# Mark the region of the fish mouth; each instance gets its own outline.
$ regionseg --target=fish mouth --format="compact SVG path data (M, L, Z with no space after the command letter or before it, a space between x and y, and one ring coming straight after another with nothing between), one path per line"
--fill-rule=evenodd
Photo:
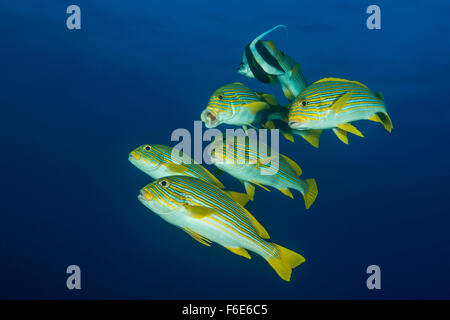
M138 196L138 198L139 200L145 202L145 201L149 201L153 200L154 197L153 194L148 191L144 189L143 188Z
M137 152L133 151L129 154L129 159L130 161L135 160L140 160L141 158L141 157Z
M211 128L212 128L218 125L218 119L216 115L213 111L206 109L202 112L201 116L201 120L205 123L206 127Z

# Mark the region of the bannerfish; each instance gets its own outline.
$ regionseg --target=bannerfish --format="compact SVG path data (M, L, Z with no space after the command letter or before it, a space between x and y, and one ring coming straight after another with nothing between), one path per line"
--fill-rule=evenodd
M172 176L157 180L149 184L142 189L138 198L142 204L157 214L166 221L182 229L199 242L208 246L214 241L235 254L251 259L249 251L259 254L266 260L283 280L290 281L292 270L306 260L299 254L266 240L270 238L267 232L255 218L243 207L248 199L247 195L243 194L223 191L214 184L188 176Z
M324 78L307 87L294 101L291 105L289 111L289 126L296 130L312 130L332 129L338 138L343 142L348 144L347 132L363 137L362 133L350 123L359 120L369 120L381 123L388 132L391 132L393 126L390 118L386 111L384 99L381 93L374 93L366 86L359 82L336 78Z
M251 43L246 46L242 57L241 64L237 71L238 73L251 78L255 78L264 83L280 83L284 94L288 100L292 101L307 85L306 79L300 69L300 64L295 62L292 58L282 51L277 49L273 41L262 41L261 39L270 32L280 27L287 28L283 25L278 25L254 39Z
M254 91L242 83L237 82L225 85L216 90L210 98L206 108L201 114L201 119L205 124L207 128L214 128L221 124L225 124L241 126L247 131L247 126L253 126L262 124L272 120L283 120L287 121L288 110L286 107L279 105L275 97L266 93L261 93ZM282 132L286 139L293 141L292 135L288 134Z
M220 188L224 188L223 184L203 166L194 162L188 155L181 155L177 152L174 153L179 156L172 157L173 148L165 145L153 144L152 145L146 144L134 149L129 155L129 161L135 166L153 178L156 179L174 175L182 175L189 176L204 180L216 185Z
M270 147L250 137L246 136L244 137L233 137L233 139L220 137L216 138L210 145L209 150L212 163L221 170L226 172L244 183L247 192L253 201L254 193L254 184L268 191L271 191L264 186L269 186L277 189L287 196L294 198L289 188L298 190L303 196L307 210L312 205L318 195L318 191L315 179L310 179L304 180L300 178L302 171L299 165L285 155L273 153Z

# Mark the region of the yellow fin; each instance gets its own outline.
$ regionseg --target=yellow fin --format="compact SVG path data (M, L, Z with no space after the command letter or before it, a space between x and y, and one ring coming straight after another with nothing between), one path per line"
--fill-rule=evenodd
M251 257L247 250L243 248L227 247L226 245L225 248L232 252L236 254L244 257L248 259L251 259Z
M307 179L306 182L308 186L308 191L303 195L306 209L309 209L310 207L314 202L318 194L318 190L317 185L315 179Z
M183 205L190 216L197 219L201 219L205 217L215 213L216 212L215 209L214 209L207 207L201 206L197 206L186 204Z
M265 123L264 126L265 128L270 130L271 129L275 129L275 125L274 125L273 121L269 121Z
M300 64L298 63L296 63L294 67L290 70L290 79L293 79L298 73L300 69Z
M256 182L253 180L250 181L250 182L260 187L269 192L271 192L269 191L271 190L266 187L257 182Z
M338 78L328 77L330 78L324 78L315 82L316 83L324 82L329 81L333 81L344 82L351 83L362 86L368 89L368 87L360 82L351 80L349 80Z
M207 246L210 246L211 241L208 239L193 231L188 228L184 228L185 231L193 238L197 241Z
M381 123L385 129L390 133L393 127L391 120L388 114L379 112L380 113L377 113L369 119L369 120Z
M348 144L347 132L339 128L333 128L333 131L340 140L346 144Z
M342 112L342 109L345 105L348 100L351 96L353 92L351 91L349 91L344 94L335 101L332 107L332 108L336 114L337 113Z
M289 101L292 101L294 97L292 93L288 88L283 85L282 84L282 89L285 96Z
M288 189L290 188L285 188L283 189L279 189L283 194L290 197L290 198L294 198L290 190Z
M165 163L166 168L172 172L177 173L184 173L187 169L186 167L180 164L169 163Z
M231 198L242 206L245 206L250 199L251 197L250 195L246 193L242 193L231 191L226 191L227 194L230 195Z
M274 106L277 106L278 104L278 102L274 96L266 93L264 93L261 95L264 100L268 103Z
M302 171L299 165L291 159L284 155L281 155L288 163L292 169L296 172L297 176L301 176L302 172Z
M362 133L355 127L351 124L349 123L345 123L337 126L339 128L346 131L354 134L361 137L364 137Z
M247 193L252 201L254 200L255 189L254 185L248 182L243 182Z
M264 41L264 42L273 52L274 53L275 53L276 55L277 51L275 44L274 45L273 41L269 40L268 41Z
M252 102L244 106L250 110L250 113L255 114L265 109L268 109L269 107L267 103L265 102Z
M284 132L282 132L283 137L287 140L293 143L294 142L294 138L292 134Z
M211 173L206 169L205 170L207 175L209 176L216 186L217 186L221 189L225 188L224 187L224 185Z
M296 267L305 262L305 258L301 255L295 252L283 247L273 243L270 244L276 248L278 253L278 257L270 257L266 259L271 266L284 281L290 281L292 270Z
M242 206L243 211L257 232L257 233L261 238L265 239L269 239L270 237L267 231L266 230L256 219L248 210L243 207Z
M314 147L318 148L319 144L319 139L322 132L322 130L318 129L312 129L310 130L293 130L292 132L301 136Z

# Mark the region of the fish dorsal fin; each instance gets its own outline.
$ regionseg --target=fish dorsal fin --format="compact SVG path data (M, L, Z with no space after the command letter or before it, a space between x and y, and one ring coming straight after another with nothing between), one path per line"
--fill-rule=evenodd
M225 248L232 252L236 254L244 257L248 259L251 259L251 257L247 250L243 248L230 247L226 246L225 247Z
M193 218L197 219L201 219L210 215L216 213L216 210L208 207L192 205L188 204L184 204L187 213Z
M290 70L290 79L292 80L299 72L300 68L300 64L298 63L296 63L294 67Z
M165 163L166 168L170 171L174 173L183 173L187 170L186 166L184 166L181 164L176 164L168 162L169 163Z
M258 41L260 40L268 34L277 29L281 27L286 29L287 31L287 26L280 24L266 31L255 38L251 43L253 44Z
M343 123L345 124L340 124L336 126L341 129L356 135L362 137L364 137L362 133L355 127L352 124L348 123Z
M269 189L261 184L257 182L256 182L253 180L250 181L250 182L260 187L269 192L270 192L270 189Z
M261 111L269 108L268 104L266 102L262 102L260 101L258 102L252 102L248 104L245 105L245 107L249 109L250 113L255 114Z
M211 173L206 169L205 170L206 173L214 183L215 185L221 189L225 188L224 187L224 185Z
M226 191L227 194L235 201L239 204L244 207L250 199L252 197L246 193L242 193L231 191Z
M337 113L342 112L342 109L345 105L351 96L353 92L352 91L348 91L336 100L333 105L332 108L336 114Z
M193 238L197 241L207 246L210 246L210 242L211 243L213 242L208 239L193 231L188 228L184 228L185 231Z
M288 189L290 188L281 188L283 189L279 189L283 194L293 199L294 198L290 190Z
M368 87L360 82L351 80L348 80L340 78L328 77L330 78L324 78L317 81L315 83L327 82L330 81L343 82L352 83L357 85L362 86L367 89L368 89Z
M333 128L333 131L340 140L346 144L348 144L347 132L346 131L339 128Z
M288 157L284 155L281 155L288 163L290 167L294 170L297 175L297 176L301 176L302 172L302 171L299 165L291 159Z
M257 232L257 233L261 238L265 239L269 239L270 237L268 233L265 229L250 212L246 209L242 207L243 211L248 219L251 223L251 224Z
M262 93L264 94L261 94L261 96L265 101L271 105L276 106L278 105L278 102L274 96L266 93Z
M384 101L384 97L382 93L377 91L376 93L375 91L375 95L381 100Z
M245 86L243 83L239 82L234 82L231 84L236 85L244 85Z

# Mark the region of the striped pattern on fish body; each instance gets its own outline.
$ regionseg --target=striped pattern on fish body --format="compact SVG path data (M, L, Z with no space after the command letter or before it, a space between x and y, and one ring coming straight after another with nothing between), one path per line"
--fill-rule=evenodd
M270 147L261 143L254 139L247 137L236 138L232 141L225 141L225 139L217 139L212 143L211 154L211 159L215 166L245 183L247 191L253 200L254 190L253 183L262 187L269 186L277 189L289 197L293 198L290 188L297 190L302 193L307 210L316 199L318 192L315 179L300 180L301 171L300 167L291 159L281 154L272 154ZM264 145L265 149L260 150Z
M272 103L277 103L273 96L266 94L260 94L252 90L243 84L237 82L231 84L225 85L216 90L212 95L206 108L201 115L201 120L205 123L206 127L211 128L215 127L221 124L227 124L241 126L249 125L255 123L259 123L262 118L261 112L270 108Z
M207 181L216 185L221 188L224 187L222 183L203 166L194 162L188 155L180 155L180 158L176 158L172 159L173 148L168 146L156 144L151 145L142 145L131 152L129 156L129 161L138 168L153 178L157 179L173 175L183 175L193 177Z
M380 94L375 94L364 85L356 81L334 78L326 78L316 82L305 89L294 101L290 106L289 115L289 124L291 128L299 130L318 129L333 129L338 136L346 143L346 133L349 132L362 136L362 134L354 127L349 123L359 120L370 120L382 123L385 128L390 132L392 128L392 124L386 111L385 103Z
M304 261L303 257L289 250L265 240L269 237L266 231L244 207L235 200L241 194L226 192L214 185L205 181L185 176L172 176L157 180L143 188L138 198L147 207L168 222L184 230L195 239L201 243L209 246L211 242L215 242L235 253L250 259L248 250L262 255L283 279L289 281L292 269Z

